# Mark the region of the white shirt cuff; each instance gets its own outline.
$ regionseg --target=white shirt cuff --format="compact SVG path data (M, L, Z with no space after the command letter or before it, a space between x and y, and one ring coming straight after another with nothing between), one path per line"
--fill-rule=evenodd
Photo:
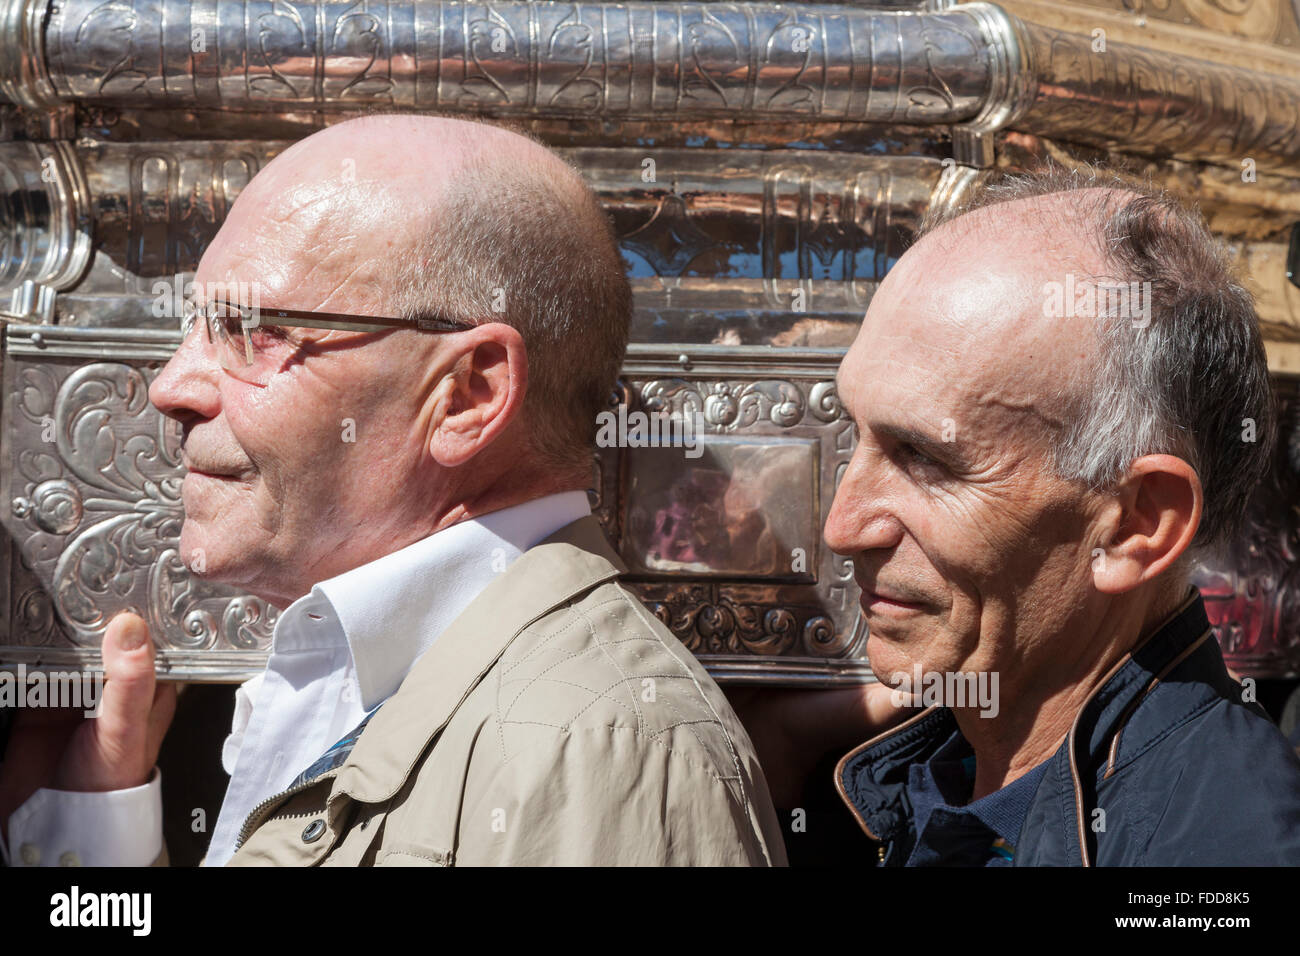
M161 774L156 766L150 779L145 785L116 791L84 792L40 788L9 817L7 863L12 866L150 866L159 855L163 846L162 823Z

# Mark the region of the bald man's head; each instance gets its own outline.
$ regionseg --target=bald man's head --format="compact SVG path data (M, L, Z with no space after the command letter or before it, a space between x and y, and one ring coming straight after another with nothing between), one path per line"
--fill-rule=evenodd
M588 471L597 414L607 408L625 355L632 309L631 290L608 217L578 171L535 141L496 129L497 138L478 140L473 133L481 124L461 123L458 129L471 155L423 217L424 230L413 255L393 258L389 274L396 314L410 318L441 315L468 322L502 321L519 329L527 345L530 365L527 402L538 454L559 468L577 465Z
M473 516L590 485L595 418L610 396L626 346L632 298L618 250L602 210L575 170L532 139L490 126L431 116L371 115L327 128L287 148L248 184L204 255L188 295L213 309L192 326L149 390L154 406L181 424L183 554L201 556L205 574L286 607L314 585ZM342 321L343 327L275 324L275 309L360 317L454 318L459 324L406 329ZM231 292L260 318L240 329L229 325Z
M240 272L252 275L274 299L308 309L412 318L441 316L475 324L500 321L518 329L528 350L529 372L525 405L538 460L569 472L588 468L596 415L606 406L625 353L631 312L631 291L609 221L577 170L533 138L485 123L419 114L370 114L332 126L294 144L277 157L248 185L208 253Z

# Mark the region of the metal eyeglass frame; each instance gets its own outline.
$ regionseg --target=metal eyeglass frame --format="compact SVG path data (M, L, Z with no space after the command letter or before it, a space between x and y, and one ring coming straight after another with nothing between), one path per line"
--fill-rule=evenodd
M225 300L215 300L202 307L191 300L186 305L192 309L195 321L201 316L206 317L206 310L211 307L222 307L238 312L243 333L246 364L251 366L254 360L249 330L263 326L290 327L301 327L364 332L391 328L443 333L465 331L475 328L473 324L440 317L407 319L341 313L317 312L288 309L245 306ZM212 336L210 326L207 335Z

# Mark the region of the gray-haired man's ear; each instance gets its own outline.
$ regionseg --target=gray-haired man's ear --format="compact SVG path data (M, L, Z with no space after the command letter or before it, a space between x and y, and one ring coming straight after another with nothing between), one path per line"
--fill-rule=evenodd
M1110 543L1092 562L1094 584L1101 593L1114 594L1125 593L1163 574L1190 548L1200 524L1204 501L1202 487L1197 473L1185 460L1169 455L1148 455L1134 461L1129 474L1116 493L1114 505L1106 510L1114 531L1105 536Z

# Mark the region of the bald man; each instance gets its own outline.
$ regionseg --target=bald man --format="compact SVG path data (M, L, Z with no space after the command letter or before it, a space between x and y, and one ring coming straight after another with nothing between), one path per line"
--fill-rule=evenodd
M302 140L271 162L244 190L200 263L179 349L152 384L151 402L181 425L185 476L180 554L197 576L237 586L281 608L265 673L242 687L222 760L231 777L205 862L277 865L634 864L772 865L784 863L782 840L751 744L717 687L693 657L619 580L625 570L591 514L587 498L596 415L606 406L625 352L632 300L620 256L601 207L575 170L533 140L488 125L413 115L376 115L343 123ZM162 862L157 754L175 702L169 687L155 686L152 643L141 619L123 614L110 625L103 648L107 680L101 716L77 728L65 748L39 725L16 728L0 781L0 811L15 864Z
M1254 305L1201 218L1162 193L1130 187L1114 176L1055 171L1009 179L934 217L882 283L837 377L839 392L856 425L860 442L839 484L823 534L834 552L851 556L869 633L866 654L881 683L866 696L834 692L785 722L788 737L821 733L831 747L846 727L897 723L842 756L833 783L886 866L1300 864L1300 760L1246 687L1228 672L1190 574L1196 558L1234 538L1250 491L1270 467L1275 412ZM769 726L750 724L774 781L790 742L768 749Z

